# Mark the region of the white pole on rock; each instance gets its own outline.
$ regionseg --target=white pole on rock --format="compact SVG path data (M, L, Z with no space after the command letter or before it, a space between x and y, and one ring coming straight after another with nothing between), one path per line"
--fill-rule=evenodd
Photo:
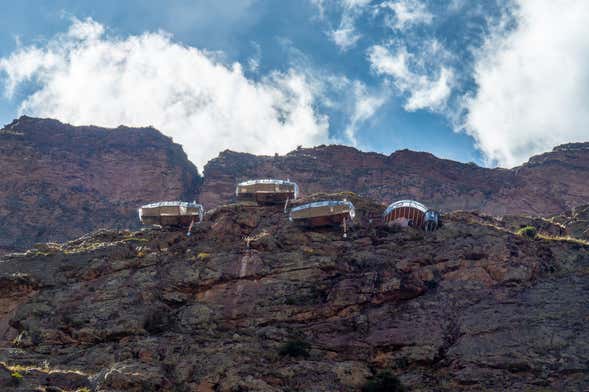
M193 219L190 224L188 229L187 236L191 236L191 231L195 222L195 220Z

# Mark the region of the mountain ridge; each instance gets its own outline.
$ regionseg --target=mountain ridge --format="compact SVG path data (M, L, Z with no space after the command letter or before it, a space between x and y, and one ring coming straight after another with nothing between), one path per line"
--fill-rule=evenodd
M400 150L387 155L373 152L366 153L352 147L335 145L300 148L285 155L262 156L225 150L205 165L203 185L200 189L200 199L206 206L213 207L229 201L236 183L245 179L265 177L288 178L299 183L303 192L315 192L349 190L385 203L404 198L415 198L435 208L448 211L457 209L478 210L492 215L525 214L549 216L586 203L589 198L589 187L577 180L589 175L589 143L574 143L555 147L552 151L533 157L523 165L511 169L482 167L472 164L437 158L432 153Z
M0 252L23 250L37 242L64 241L101 227L137 228L136 208L145 203L169 199L198 200L208 209L233 201L235 185L242 180L264 177L288 178L299 183L303 194L320 192L351 191L384 204L405 198L415 199L442 211L464 210L479 211L492 215L524 214L546 216L562 213L589 201L589 185L579 178L589 178L589 143L571 143L555 147L552 151L532 157L527 163L512 169L490 168L439 158L428 152L417 152L405 149L387 155L375 152L363 152L353 147L336 145L299 148L284 155L262 156L225 150L205 165L202 178L179 144L152 127L134 128L129 127L105 128L94 126L72 126L53 119L40 119L23 116L0 129L0 169L4 175L0 188Z

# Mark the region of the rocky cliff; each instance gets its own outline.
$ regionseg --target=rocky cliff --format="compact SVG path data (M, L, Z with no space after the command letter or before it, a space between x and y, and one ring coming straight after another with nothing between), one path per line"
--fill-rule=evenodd
M357 205L358 218L345 241L339 228L309 230L291 224L279 208L226 205L212 211L189 238L182 232L147 229L140 231L102 230L61 245L47 244L23 254L5 255L0 264L0 390L19 390L180 391L357 391L370 385L399 382L412 391L542 391L547 390L588 391L589 333L589 244L581 240L544 236L534 239L514 234L508 227L517 226L516 217L506 221L467 212L444 214L442 229L428 234L409 228L404 230L375 225L368 218L381 212L381 205L347 193L324 197L349 198ZM552 230L548 220L543 230Z
M352 191L383 203L403 198L414 198L442 211L463 210L478 210L492 215L522 214L548 216L566 211L586 203L589 197L589 160L589 143L575 143L557 147L551 152L531 158L528 163L513 169L489 169L437 158L430 154L402 150L387 156L375 153L365 153L345 146L322 146L294 151L284 156L261 156L225 151L206 165L204 183L200 189L201 178L180 147L153 128L127 128L107 129L89 126L75 127L53 120L32 118L24 116L0 130L0 166L3 176L0 186L0 253L25 249L36 242L51 241L64 241L98 228L136 228L138 224L135 211L142 203L168 199L200 200L208 209L233 200L235 183L245 179L265 177L289 178L299 183L305 194L326 191Z
M209 208L232 200L236 183L245 179L265 177L288 178L299 183L304 193L347 190L387 203L404 198L414 198L443 211L462 210L476 210L495 215L516 214L525 214L546 216L563 212L579 205L586 204L589 198L589 176L589 143L575 143L557 147L551 152L533 157L526 164L510 170L502 169L490 169L437 158L430 154L405 150L395 152L388 156L375 153L365 153L350 147L338 146L322 146L308 149L302 148L283 156L256 156L249 154L225 151L205 165L200 200Z
M38 119L23 116L0 130L0 169L2 176L0 183L0 251L24 249L39 241L64 241L100 227L123 228L138 227L136 208L144 202L166 199L195 199L200 181L196 168L188 160L182 148L153 128L126 128L107 129L89 126L85 127L74 127L54 120Z

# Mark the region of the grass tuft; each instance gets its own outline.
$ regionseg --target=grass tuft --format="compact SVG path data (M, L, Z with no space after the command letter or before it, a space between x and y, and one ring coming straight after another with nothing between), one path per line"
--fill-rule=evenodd
M202 252L201 252L197 255L197 259L200 261L205 261L209 259L210 259L211 255L210 253Z
M573 237L567 236L551 236L542 234L538 234L537 237L543 240L552 241L558 241L565 242L578 245L589 246L589 241Z
M538 234L537 229L533 226L525 226L516 231L516 234L530 239L534 239L536 238Z
M138 242L145 243L149 241L149 240L145 238L130 237L126 237L121 240L121 241L126 242Z

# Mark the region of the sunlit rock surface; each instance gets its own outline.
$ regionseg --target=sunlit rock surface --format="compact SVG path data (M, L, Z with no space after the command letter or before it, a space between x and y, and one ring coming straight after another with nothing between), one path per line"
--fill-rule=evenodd
M475 210L494 215L524 214L543 216L558 214L587 203L589 197L589 169L589 143L577 143L558 146L551 152L533 157L524 165L508 170L499 168L490 169L438 158L428 153L405 150L397 151L388 156L375 153L368 153L344 146L325 146L298 149L284 156L258 156L230 151L224 151L204 167L204 180L199 199L207 206L212 207L232 200L236 182L252 178L288 178L300 184L302 193L349 191L386 203L402 199L416 199L431 207L445 211L464 210Z
M37 242L62 241L72 239L89 231L104 227L117 228L138 228L136 208L140 205L151 201L185 199L191 201L196 198L200 178L194 165L189 162L182 148L153 128L124 128L108 129L90 126L75 127L53 120L32 118L23 116L0 130L0 169L2 177L0 181L0 251L23 250Z
M149 229L138 231L101 230L64 244L47 244L18 255L4 256L0 263L0 389L29 391L50 386L67 390L202 391L357 391L373 373L387 369L412 391L551 390L589 390L589 328L589 247L584 241L549 237L530 239L514 234L503 221L467 212L444 214L442 227L433 233L380 226L372 217L382 212L382 205L350 194L323 195L353 200L359 216L345 241L340 228L308 230L291 224L280 207L258 207L234 204L213 210L188 238L184 232ZM308 356L293 357L279 354L285 343L294 339L308 343ZM23 377L17 382L11 374L16 371Z

